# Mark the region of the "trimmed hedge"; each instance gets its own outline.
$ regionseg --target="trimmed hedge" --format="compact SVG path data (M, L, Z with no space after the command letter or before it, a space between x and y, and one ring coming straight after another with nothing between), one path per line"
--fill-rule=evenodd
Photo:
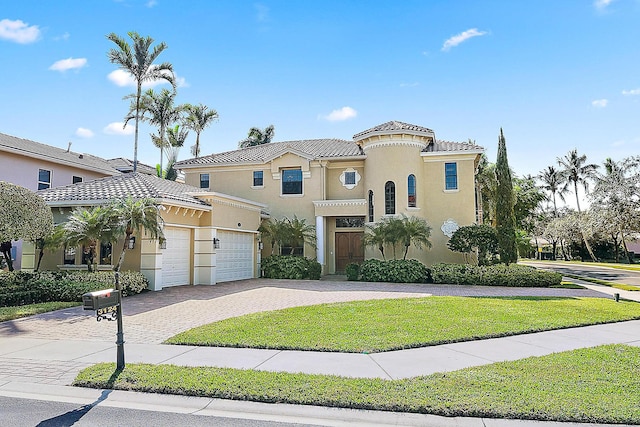
M303 279L320 280L322 266L314 259L304 257L281 255L272 255L263 259L261 266L264 277L274 279Z
M370 259L363 262L360 267L359 276L359 280L370 282L416 283L426 283L430 281L430 271L425 265L416 260L391 260L383 261L375 259Z
M559 273L540 270L533 267L514 264L508 265L501 264L488 266L481 266L462 264L434 264L431 268L431 274L434 283L439 284L473 285L492 286L521 287L546 287L561 285L562 275Z
M19 271L0 273L0 306L13 306L36 303L55 301L69 302L82 301L82 294L87 292L110 288L114 288L114 273L108 271L92 272L43 271L34 273ZM120 275L123 292L123 296L137 294L148 288L148 281L140 272L124 271Z
M347 280L352 281L357 281L360 273L360 264L354 263L349 263L345 268L345 273L347 277Z

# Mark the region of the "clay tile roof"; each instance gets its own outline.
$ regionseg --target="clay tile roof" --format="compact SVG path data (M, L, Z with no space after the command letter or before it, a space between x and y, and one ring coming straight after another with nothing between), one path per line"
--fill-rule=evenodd
M482 151L485 149L483 147L472 143L466 142L454 142L450 141L436 140L436 142L428 144L426 148L422 151L427 152L446 152L459 151Z
M22 155L28 157L41 159L55 163L68 165L82 169L94 171L103 173L107 175L116 175L120 173L113 167L106 160L96 156L74 152L29 140L16 137L0 133L0 151L6 151Z
M114 168L121 172L133 172L133 161L126 158L120 157L107 160L108 163ZM137 170L138 172L155 176L157 173L156 168L138 161Z
M314 139L312 140L307 140L276 142L211 155L202 157L184 160L176 163L176 168L215 164L260 163L264 163L285 153L291 151L304 155L311 159L362 156L359 146L352 141L336 139Z
M433 137L434 135L434 131L428 128L398 121L390 121L358 133L352 137L356 141L363 139L369 136L384 134L392 134L401 131L405 133L420 134Z
M49 204L64 205L66 201L71 205L76 205L85 202L90 205L106 203L114 199L130 196L134 199L152 198L160 202L165 201L169 202L173 201L195 207L202 207L208 204L186 193L197 193L207 191L202 189L178 182L162 179L157 177L136 172L119 175L81 183L47 189L38 191L37 194Z

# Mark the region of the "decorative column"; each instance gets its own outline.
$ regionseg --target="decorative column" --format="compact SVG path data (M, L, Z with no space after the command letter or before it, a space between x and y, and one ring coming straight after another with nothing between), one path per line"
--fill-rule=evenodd
M216 235L216 230L212 227L200 227L195 229L194 244L194 285L212 285L216 283L216 252L214 246L213 239Z
M324 258L325 260L325 229L324 231L325 218L322 216L316 216L316 232L317 256L317 260L320 264L324 270L325 263Z
M159 241L156 239L152 239L146 236L141 237L139 243L136 242L136 246L140 244L140 266L139 271L146 277L149 282L149 289L155 291L161 290L163 286L162 281L162 253L159 247Z

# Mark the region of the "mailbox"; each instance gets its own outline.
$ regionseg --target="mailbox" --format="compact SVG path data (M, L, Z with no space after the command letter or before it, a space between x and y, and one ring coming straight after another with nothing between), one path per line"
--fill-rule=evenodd
M85 310L99 310L110 307L120 305L120 292L116 290L112 289L107 289L105 290L85 293L82 297L83 301L83 306Z

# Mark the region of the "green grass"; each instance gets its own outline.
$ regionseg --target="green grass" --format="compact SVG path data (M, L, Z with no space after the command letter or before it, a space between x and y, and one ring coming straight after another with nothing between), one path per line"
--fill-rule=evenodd
M588 277L571 274L563 274L564 276L593 283L618 289L622 290L633 291L640 291L640 287L624 284Z
M550 262L560 264L570 264L574 265L576 264L590 266L599 266L606 267L623 270L634 271L640 271L640 264L635 264L600 262L595 262L587 261L589 262L577 261L551 260L544 260L522 259L521 261L528 263L545 262Z
M463 416L601 423L640 423L640 406L634 396L640 396L640 348L620 345L610 345L488 365L404 380L352 379L344 377L213 368L180 367L169 365L142 365L130 364L121 372L115 372L115 364L99 364L83 370L75 380L74 385L92 387L244 400L392 411L425 413L449 416Z
M550 286L550 288L554 288L573 289L586 289L582 286L571 282L563 281L562 281L560 285L554 285Z
M252 314L228 319L183 332L165 341L171 344L351 352L375 352L417 347L570 327L635 319L640 319L640 304L628 301L616 303L610 299L594 298L538 298L532 297L508 298L425 297L420 298L359 301L301 307Z
M41 303L12 307L0 307L0 322L6 321L52 311L80 305L78 302L47 302L45 303Z

